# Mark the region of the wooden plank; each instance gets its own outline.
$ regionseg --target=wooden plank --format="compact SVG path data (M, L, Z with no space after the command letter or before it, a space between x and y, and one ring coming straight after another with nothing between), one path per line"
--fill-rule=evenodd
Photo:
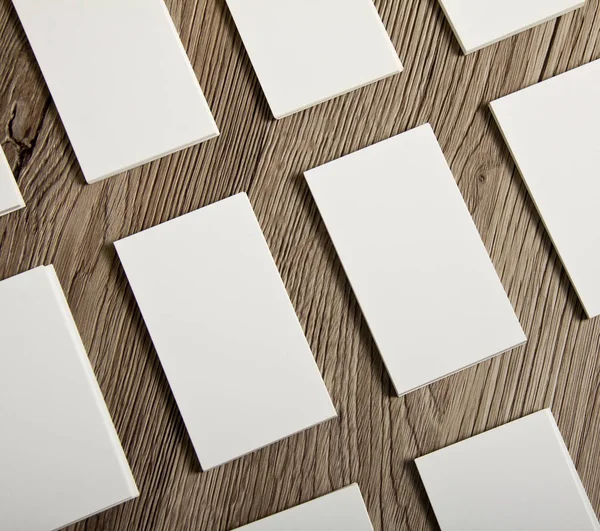
M600 511L600 356L600 320L587 320L487 108L487 102L600 57L600 0L588 0L585 8L464 58L436 0L379 0L375 2L406 68L402 74L280 121L273 120L224 0L167 1L222 134L220 138L94 185L86 185L10 0L1 0L0 11L0 137L28 207L0 220L0 279L37 266L54 262L141 491L139 500L109 511L71 528L84 530L228 530L358 481L376 530L425 530L438 528L412 461L415 457L545 407L551 406L596 511ZM111 242L241 191L248 192L341 418L207 473L202 472ZM303 178L303 171L428 121L433 127L529 339L528 345L399 399L394 397L388 378Z

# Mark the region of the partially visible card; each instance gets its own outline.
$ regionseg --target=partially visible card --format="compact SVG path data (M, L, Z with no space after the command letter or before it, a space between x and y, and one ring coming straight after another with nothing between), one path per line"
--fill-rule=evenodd
M0 216L7 214L25 207L23 199L13 175L10 166L2 149L0 147Z
M245 526L237 529L236 531L355 531L374 531L371 523L358 485L354 484L322 497Z
M417 459L416 463L442 531L598 531L600 526L550 410L545 410L497 428Z
M583 6L585 0L439 0L464 53L468 54L563 15Z
M49 88L85 177L89 183L98 181L218 135L218 130L181 41L163 0L104 0L96 2L73 0L12 0Z
M281 118L302 110L402 71L402 65L386 31L372 0L226 0L275 118Z
M46 531L63 527L136 497L139 493L64 295L53 266L38 268L0 282L0 410L0 526L2 530Z
M588 317L600 316L600 128L600 59L573 70L492 102L491 109L527 187Z

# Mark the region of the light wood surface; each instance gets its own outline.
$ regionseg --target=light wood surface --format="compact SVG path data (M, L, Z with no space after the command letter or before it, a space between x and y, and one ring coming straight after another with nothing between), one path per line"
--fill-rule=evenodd
M402 74L280 121L273 120L224 0L171 0L167 2L222 134L219 138L97 184L86 186L58 115L10 1L0 0L0 138L27 204L27 209L0 219L0 279L45 263L55 265L140 489L140 498L73 527L82 530L227 530L319 496L356 481L360 484L375 530L438 528L414 465L416 457L550 405L596 511L600 511L600 320L587 320L487 108L487 102L600 57L600 0L588 0L585 8L469 56L463 56L436 0L375 0L406 69ZM339 414L340 418L212 471L202 474L158 359L113 248L113 241L241 191L248 192ZM429 121L434 129L528 337L528 345L401 398L393 397L390 382L303 178L303 171Z

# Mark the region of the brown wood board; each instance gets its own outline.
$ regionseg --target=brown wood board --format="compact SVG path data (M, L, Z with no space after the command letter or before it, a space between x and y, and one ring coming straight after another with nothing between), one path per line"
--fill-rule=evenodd
M376 531L438 529L413 461L417 457L545 407L551 407L596 512L600 512L600 319L588 321L487 107L490 101L600 57L600 0L589 0L583 9L464 57L436 0L379 0L375 2L406 69L401 74L279 121L274 121L224 0L170 0L166 1L222 134L219 138L96 184L86 185L57 112L10 0L0 0L0 139L28 207L0 219L0 279L4 279L42 264L54 263L141 492L140 498L71 527L80 530L227 530L320 496L355 481L359 483ZM249 195L337 409L340 418L203 474L112 243L116 240L242 191ZM389 379L302 175L303 171L427 122L431 122L470 210L529 339L527 345L401 398L394 397Z

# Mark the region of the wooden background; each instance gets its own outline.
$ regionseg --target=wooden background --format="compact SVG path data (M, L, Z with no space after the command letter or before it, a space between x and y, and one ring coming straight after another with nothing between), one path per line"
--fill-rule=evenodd
M376 4L406 69L402 74L280 121L273 119L224 0L169 0L168 4L222 134L219 138L97 184L86 185L58 115L10 1L0 0L0 139L27 203L27 209L0 219L0 276L1 280L39 265L54 263L142 494L140 498L73 527L79 530L227 530L309 500L356 481L360 484L375 530L438 528L412 459L550 405L596 511L600 511L600 319L587 320L487 108L487 102L600 57L600 0L588 0L585 8L467 57L463 56L436 0L376 0ZM339 414L340 418L210 472L202 473L158 359L113 248L114 241L241 191L248 192ZM528 345L401 398L393 398L391 385L301 172L429 121L434 129L528 337Z

